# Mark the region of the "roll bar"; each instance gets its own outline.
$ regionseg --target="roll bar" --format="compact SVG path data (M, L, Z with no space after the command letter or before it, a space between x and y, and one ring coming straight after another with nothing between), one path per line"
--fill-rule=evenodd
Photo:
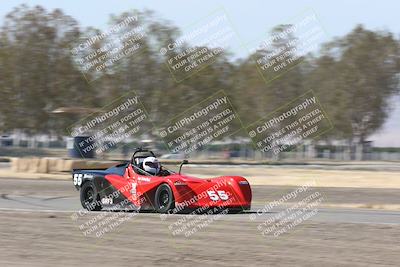
M135 156L137 153L143 153L143 152L151 154L151 156L155 157L155 155L151 150L145 149L142 147L137 147L139 148L135 148L135 152L133 154L131 158L131 164L135 163L134 162Z

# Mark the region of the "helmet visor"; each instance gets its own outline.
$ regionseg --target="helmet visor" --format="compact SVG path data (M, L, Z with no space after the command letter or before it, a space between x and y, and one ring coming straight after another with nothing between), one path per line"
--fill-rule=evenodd
M159 167L159 163L157 162L146 162L145 165L151 167L149 168L153 168L158 169Z

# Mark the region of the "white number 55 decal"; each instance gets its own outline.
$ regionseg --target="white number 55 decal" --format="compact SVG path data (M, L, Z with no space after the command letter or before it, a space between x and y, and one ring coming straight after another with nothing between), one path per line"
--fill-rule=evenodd
M207 191L207 193L209 196L211 200L216 201L220 199L223 200L228 200L229 196L228 195L225 191L221 190L217 190L219 191L214 192L216 191Z
M80 186L82 183L82 178L83 174L74 174L73 179L73 184L76 185Z

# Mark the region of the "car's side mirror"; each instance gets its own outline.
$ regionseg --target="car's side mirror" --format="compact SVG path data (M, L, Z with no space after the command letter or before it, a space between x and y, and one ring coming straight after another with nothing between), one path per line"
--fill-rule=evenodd
M189 161L185 159L185 161L184 159L180 165L179 172L179 174L181 174L181 170L183 165L186 164L190 163L189 162Z

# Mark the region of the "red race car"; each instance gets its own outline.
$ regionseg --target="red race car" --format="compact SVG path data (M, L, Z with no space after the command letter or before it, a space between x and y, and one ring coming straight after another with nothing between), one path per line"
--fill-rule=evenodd
M85 169L74 169L72 174L74 187L80 191L80 198L82 206L88 210L99 210L112 208L155 211L161 213L177 213L192 210L205 211L212 208L225 208L232 212L238 212L250 209L251 205L252 193L249 183L245 178L238 176L223 176L214 178L204 179L188 176L181 173L182 165L189 163L186 159L181 163L178 174L161 166L152 151L139 148L134 153L130 161L110 168L93 170Z

